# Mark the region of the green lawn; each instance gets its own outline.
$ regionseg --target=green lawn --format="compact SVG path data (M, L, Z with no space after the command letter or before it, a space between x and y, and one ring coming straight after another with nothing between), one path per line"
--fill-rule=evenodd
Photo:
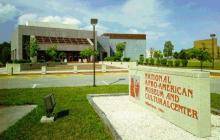
M197 60L189 60L187 67L198 68L200 68L200 62ZM203 67L207 69L212 69L212 62L210 62L206 61L205 63L204 61ZM215 69L218 69L219 71L220 67L220 60L216 60L214 61L215 63Z
M23 118L14 125L0 135L0 140L25 140L29 139L40 140L62 140L68 139L73 140L78 140L82 139L85 140L89 139L93 140L97 140L104 139L102 140L112 139L111 133L106 129L104 125L98 116L88 102L86 98L86 94L97 93L107 93L128 92L128 85L113 85L111 86L85 87L76 87L50 88L28 89L0 89L0 105L15 105L32 104L36 104L39 106L29 114ZM44 113L43 108L43 97L49 93L54 93L56 100L57 104L55 108L55 113L65 109L70 109L70 114L67 116L58 120L51 124L41 124L39 121L41 117ZM211 96L211 106L215 108L220 108L220 95L212 93Z
M128 92L128 85L112 85L110 86L86 87L75 87L53 88L25 89L0 89L0 105L17 105L32 104L36 104L39 106L29 114L23 118L14 125L0 135L1 140L7 139L8 140L25 140L29 139L40 140L40 139L47 140L61 140L67 139L74 140L72 139L78 140L82 139L85 140L89 139L94 140L102 139L104 140L108 139L112 139L111 133L106 129L104 125L98 116L88 102L86 96L87 94L98 93L107 93ZM65 117L58 120L51 124L42 124L39 122L41 117L44 113L43 104L43 97L49 93L54 93L56 100L57 104L55 108L55 113L65 109L69 109L70 113L69 115Z

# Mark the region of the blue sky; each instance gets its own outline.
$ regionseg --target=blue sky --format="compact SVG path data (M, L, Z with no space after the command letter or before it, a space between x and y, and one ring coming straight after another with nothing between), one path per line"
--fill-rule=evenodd
M199 39L204 39L209 38L210 33L215 33L219 39L220 35L220 12L219 8L220 2L219 0L61 0L0 0L0 42L9 41L12 33L18 24L24 24L26 20L31 20L49 22L56 22L79 25L81 29L92 29L89 21L91 17L95 17L99 19L99 22L97 26L98 32L100 34L107 32L134 33L147 33L147 48L163 49L164 42L168 40L172 41L175 47L175 50L180 50L183 48L188 48L193 47L193 41Z

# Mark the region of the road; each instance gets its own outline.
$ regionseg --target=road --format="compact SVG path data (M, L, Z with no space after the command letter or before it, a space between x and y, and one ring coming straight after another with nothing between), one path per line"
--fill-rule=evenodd
M59 74L55 75L22 75L4 76L0 76L0 89L19 88L32 88L51 87L62 87L81 86L89 86L93 85L93 75L83 74ZM128 84L128 74L126 73L107 73L103 74L101 73L97 73L96 78L96 85L103 85L122 84Z
M62 87L83 86L92 86L93 84L93 75L83 74L56 74L52 75L51 74L47 75L22 75L4 76L0 76L0 89L19 88L32 88L51 87ZM96 85L103 85L122 84L128 84L128 73L97 73L96 78ZM216 77L211 77L211 84L210 89L212 93L219 93L220 95L220 76L214 76Z

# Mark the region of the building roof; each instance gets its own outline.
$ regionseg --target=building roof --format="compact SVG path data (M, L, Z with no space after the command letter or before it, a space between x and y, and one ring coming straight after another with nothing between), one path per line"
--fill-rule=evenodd
M107 36L111 39L135 39L146 40L146 34L129 34L115 33L105 33L101 35L103 36Z

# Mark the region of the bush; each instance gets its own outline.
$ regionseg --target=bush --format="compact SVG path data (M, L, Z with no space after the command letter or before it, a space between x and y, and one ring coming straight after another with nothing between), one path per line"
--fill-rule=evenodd
M161 61L158 57L156 60L156 65L158 65L159 66Z
M4 66L3 65L3 64L0 60L0 67Z
M173 66L173 60L168 60L168 66L171 67Z
M178 67L180 66L180 60L178 59L177 58L174 62L175 66Z
M161 65L164 66L168 65L167 64L167 59L162 59L161 61Z
M149 60L150 59L146 58L144 64L147 65L149 64Z
M150 65L154 65L154 59L152 58L149 59L150 62L149 63Z
M130 61L130 58L129 57L125 57L124 56L123 61L128 62Z
M137 63L143 65L144 63L144 55L140 55L139 58L139 62Z
M181 60L182 66L182 67L186 67L188 63L188 60L187 59L183 59Z
M107 61L114 61L114 57L105 57L104 60Z

